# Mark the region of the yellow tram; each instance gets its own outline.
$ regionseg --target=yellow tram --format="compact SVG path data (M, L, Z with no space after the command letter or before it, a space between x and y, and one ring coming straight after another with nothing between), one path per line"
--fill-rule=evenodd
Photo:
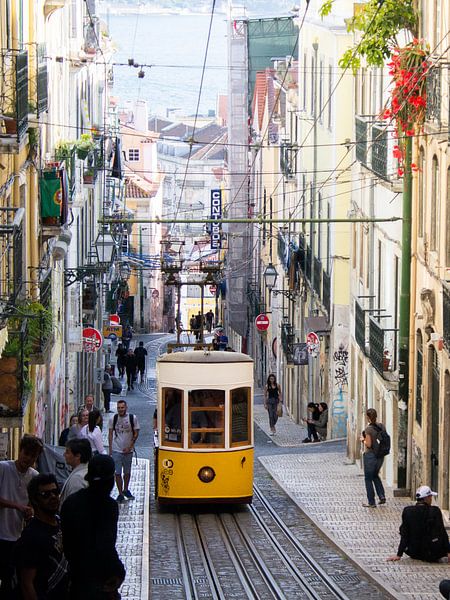
M165 354L157 359L158 405L158 446L155 452L155 495L160 504L215 502L248 503L252 501L253 483L253 360L245 354L221 351L190 351Z

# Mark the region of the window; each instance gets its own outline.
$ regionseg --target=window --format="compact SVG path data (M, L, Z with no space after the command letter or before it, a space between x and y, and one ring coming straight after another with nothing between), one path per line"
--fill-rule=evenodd
M250 434L250 396L251 388L239 388L231 391L231 430L230 434L231 446L247 445L251 443Z
M447 170L447 187L446 208L446 266L450 268L450 167Z
M331 63L328 68L328 94L327 103L328 101L327 110L327 125L329 130L332 130L332 108L333 78L333 66Z
M194 390L189 392L189 447L210 447L223 448L225 444L224 433L224 418L225 394L224 390L204 389Z
M305 110L306 112L307 96L307 55L308 54L304 53L303 60L303 89L302 98L303 110Z
M140 159L140 153L139 149L135 148L133 148L128 150L128 159L130 162L133 161L139 161Z
M439 199L438 195L439 181L439 165L437 157L434 155L432 163L431 199L430 230L430 249L435 252L438 248L439 215Z
M425 205L424 201L425 195L425 156L424 149L420 147L419 156L418 188L418 236L423 238L424 228L424 215Z
M324 73L324 64L322 59L319 66L319 76L318 83L319 87L318 94L318 102L319 122L322 123L324 122L323 115L323 101L324 103L323 94L323 87L324 81L323 83Z
M329 201L327 204L327 217L328 221L326 226L327 228L326 249L327 273L331 275L331 224L328 219L331 219L331 205Z
M422 426L422 393L423 371L423 351L422 336L420 331L418 331L416 337L416 380L415 409L415 418L418 424Z
M163 400L162 404L163 410L163 414L162 416L164 425L163 430L163 441L165 445L172 446L181 447L183 443L183 391L175 388L162 388Z
M310 79L311 85L310 94L311 92L310 101L310 114L314 116L316 108L315 87L315 79L316 75L315 71L316 71L315 59L313 55L311 58L311 75Z

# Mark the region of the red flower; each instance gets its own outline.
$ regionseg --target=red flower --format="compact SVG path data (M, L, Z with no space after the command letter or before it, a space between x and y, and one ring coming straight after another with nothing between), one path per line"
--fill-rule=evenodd
M399 168L398 167L397 172L399 177L402 177L404 173L403 169Z

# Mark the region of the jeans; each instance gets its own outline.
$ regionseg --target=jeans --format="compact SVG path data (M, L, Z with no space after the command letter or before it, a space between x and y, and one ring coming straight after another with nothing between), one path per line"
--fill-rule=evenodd
M267 404L268 409L269 423L271 430L273 430L274 429L278 419L277 408L278 402L274 403L269 401Z
M111 394L112 390L105 390L105 389L101 391L103 391L104 401L104 406L105 412L108 412L110 409L110 402Z
M383 485L379 476L379 472L383 463L384 457L377 458L372 450L364 453L363 457L364 471L364 476L368 503L375 506L375 490L380 500L385 498L385 493Z
M311 423L307 423L307 436L311 441L312 437L314 440L319 440L318 435L317 433L315 424Z
M13 598L11 587L11 583L14 572L14 568L12 562L12 558L14 547L17 542L5 540L0 540L0 598L3 600L8 600Z

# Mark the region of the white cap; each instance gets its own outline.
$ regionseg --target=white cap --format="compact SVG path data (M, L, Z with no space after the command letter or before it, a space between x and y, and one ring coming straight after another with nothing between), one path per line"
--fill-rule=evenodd
M430 496L435 496L439 495L436 492L432 491L430 487L428 486L422 486L417 489L416 494L416 498L417 500L422 499L424 499Z

